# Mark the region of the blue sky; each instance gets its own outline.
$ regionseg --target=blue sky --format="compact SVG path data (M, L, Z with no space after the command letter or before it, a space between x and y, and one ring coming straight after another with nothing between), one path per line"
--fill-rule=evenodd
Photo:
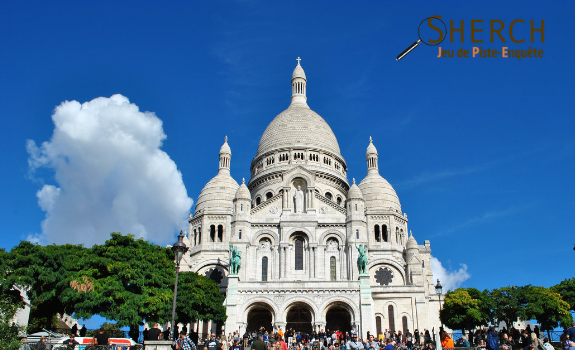
M573 259L573 230L575 154L573 91L575 52L572 44L574 2L370 2L257 2L97 2L3 2L0 6L0 65L1 127L0 247L9 249L24 239L47 239L42 225L59 189L71 184L81 187L88 168L110 160L91 157L74 170L74 157L93 151L93 143L69 154L70 140L58 142L58 155L48 161L40 146L57 134L51 117L64 101L87 102L121 93L142 111L152 111L163 124L151 134L156 142L142 157L160 156L172 170L164 185L156 183L150 192L148 178L136 177L137 182L126 195L129 209L114 201L116 214L139 210L156 211L158 207L143 205L159 196L168 204L173 190L179 202L158 215L160 227L144 221L136 227L158 244L173 242L189 211L182 213L188 197L195 201L203 186L217 173L219 147L227 134L232 152L232 175L236 180L249 179L249 167L262 134L269 122L290 104L290 77L299 55L307 76L308 104L328 122L335 133L349 170L348 177L360 181L366 174L365 151L371 135L378 150L381 174L395 187L417 242L431 241L432 253L449 272L459 271L465 263L469 277L457 285L485 289L528 284L549 286L571 276L563 266ZM417 27L424 18L438 14L447 22L465 20L464 42L442 43L444 49L481 47L501 50L502 45L514 50L535 47L544 51L543 58L437 58L438 49L421 45L399 62L394 58L417 38ZM88 196L78 216L62 209L58 212L62 238L76 243L85 240L80 223L93 212L105 227L113 227L119 218L106 222L110 210L105 201L96 203ZM506 43L489 43L489 20L503 20ZM471 19L483 19L482 45L470 43ZM537 33L533 44L529 42L529 20L545 21L544 44ZM514 18L526 21L516 25L514 37L527 39L522 44L510 42L507 29ZM40 204L37 193L45 187L45 198ZM117 188L130 176L118 175ZM135 121L143 121L146 115L134 114ZM100 232L98 240L105 240L109 232ZM37 146L35 158L29 140ZM112 191L109 186L93 191Z

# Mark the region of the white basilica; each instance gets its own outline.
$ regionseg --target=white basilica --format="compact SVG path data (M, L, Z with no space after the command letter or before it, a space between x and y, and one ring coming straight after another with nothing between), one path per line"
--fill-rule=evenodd
M408 235L407 216L402 211L399 199L393 187L380 175L377 150L371 139L366 151L367 175L359 184L347 180L347 167L334 134L326 121L308 106L306 95L306 76L299 62L291 78L292 93L290 106L271 121L261 138L257 152L251 164L251 179L240 184L230 176L231 149L226 140L219 152L219 169L217 175L206 184L198 197L194 213L189 220L189 232L184 242L191 248L184 258L182 269L195 271L216 280L225 294L228 319L225 325L225 332L252 330L264 326L270 331L279 327L309 332L321 329L348 331L354 328L364 335L368 331L379 333L387 329L406 330L439 328L439 301L434 289L430 260L430 242L419 246L412 234ZM241 253L241 265L237 275L232 275L230 267L230 244ZM358 256L367 245L367 264L362 275L358 269ZM208 333L208 322L197 326L199 333ZM212 330L220 326L210 325Z

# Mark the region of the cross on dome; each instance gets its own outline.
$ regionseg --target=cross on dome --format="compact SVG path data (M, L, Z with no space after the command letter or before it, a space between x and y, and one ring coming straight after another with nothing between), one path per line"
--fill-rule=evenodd
M228 140L227 134L225 137L225 142L229 141Z
M372 140L373 142L371 135L369 139L370 143L372 143Z
M301 59L298 55L298 58L296 59L298 62L298 67L300 64Z

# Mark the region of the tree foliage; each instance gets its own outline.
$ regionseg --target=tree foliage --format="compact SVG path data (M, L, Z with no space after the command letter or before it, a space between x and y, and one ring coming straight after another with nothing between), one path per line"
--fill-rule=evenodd
M472 329L482 324L482 319L483 317L480 305L480 300L472 298L467 290L462 288L450 291L445 295L445 299L440 314L441 321L451 329L456 329L467 330Z
M541 325L541 330L552 330L560 325L569 326L572 321L572 317L569 311L570 305L562 299L560 294L555 292L549 288L533 286L528 285L524 287L524 291L523 295L526 302L525 312L528 319L536 319Z
M505 321L508 326L514 323L518 318L525 319L526 315L525 310L524 287L509 286L493 290L489 293L495 318L500 321Z
M30 320L28 331L33 332L45 328L52 328L56 315L65 313L72 314L74 310L74 305L63 301L61 296L68 288L69 282L81 268L86 250L83 246L71 244L42 246L25 241L22 241L19 245L13 248L7 255L9 267L5 282L7 286L19 286L27 290L27 295L31 305Z
M75 304L76 315L85 318L94 314L98 314L110 320L116 321L119 326L129 326L132 330L137 329L145 320L149 322L164 322L169 320L173 293L170 287L175 283L175 267L171 250L151 243L142 239L135 239L133 235L123 235L114 232L104 245L96 245L92 247L89 255L85 259L83 269L74 281L70 281L70 286L64 294L62 298Z
M558 284L551 287L553 291L560 294L563 300L569 304L569 308L571 311L575 311L575 278L569 278L564 280Z
M142 322L164 322L170 320L175 278L174 254L171 250L131 236L113 232L110 239L103 244L87 248L79 245L43 246L24 241L7 253L0 249L0 262L3 273L0 288L3 298L14 298L13 305L20 305L20 294L14 292L12 286L22 286L28 290L27 296L32 304L28 333L44 328L53 329L57 314L66 313L78 318L88 318L96 314L116 322L117 327L129 326L132 334L136 334ZM223 298L214 282L196 274L182 273L179 289L178 305L183 311L179 314L183 321L187 317L204 320L209 319L222 323L226 318Z
M223 324L227 318L224 303L225 296L221 294L217 283L212 280L193 272L184 272L179 274L177 306L176 309L176 317L178 322L189 323L198 320L213 320L219 324Z

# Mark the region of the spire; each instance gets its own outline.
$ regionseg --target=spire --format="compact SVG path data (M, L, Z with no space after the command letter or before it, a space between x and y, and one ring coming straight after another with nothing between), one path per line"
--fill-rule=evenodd
M291 81L292 87L292 104L297 104L302 105L307 107L306 86L307 81L306 78L305 73L300 63L301 59L299 56L297 59L298 63L293 72Z
M366 155L368 170L368 174L371 173L377 173L379 172L378 167L378 155L376 147L373 144L373 140L371 136L370 137L370 143L367 148Z
M219 173L228 173L229 175L230 170L231 150L227 142L228 139L226 135L225 137L225 141L220 150L219 155Z

